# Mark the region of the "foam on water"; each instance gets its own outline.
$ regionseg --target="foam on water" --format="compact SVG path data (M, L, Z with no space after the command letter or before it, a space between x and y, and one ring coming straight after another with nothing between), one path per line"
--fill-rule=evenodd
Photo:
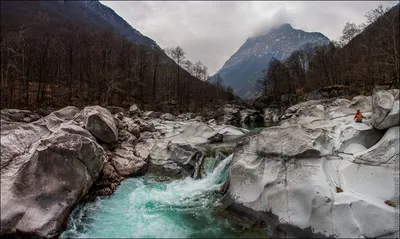
M124 237L139 238L216 237L231 237L244 235L242 229L235 228L224 218L217 218L213 209L218 205L218 195L214 192L226 181L229 165L232 159L232 154L218 164L216 168L203 179L197 180L190 178L168 182L157 182L149 176L138 178L130 178L122 182L115 194L106 199L98 199L93 203L78 206L71 215L67 230L60 237L89 238L111 238L119 238Z

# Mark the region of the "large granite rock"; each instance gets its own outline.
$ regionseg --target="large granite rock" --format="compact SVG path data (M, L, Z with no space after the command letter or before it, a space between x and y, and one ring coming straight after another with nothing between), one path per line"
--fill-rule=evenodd
M372 119L372 124L375 128L380 129L386 129L400 124L399 101L399 90L390 90L386 91L378 91L373 94L372 99L372 108L373 112Z
M176 176L195 176L194 174L196 167L200 166L201 161L203 157L203 153L199 150L189 144L179 143L175 143L163 141L159 141L150 151L150 166L149 170L156 174L164 174Z
M113 157L111 161L118 174L123 177L133 176L144 175L147 171L147 163L143 160L141 158L137 157L132 153L132 156L128 157L121 157L117 155L117 156Z
M162 137L158 138L150 138L144 139L135 146L135 155L141 158L149 160L149 171L156 174L168 175L181 177L188 176L195 176L196 169L201 165L203 159L204 151L203 145L211 142L220 141L226 137L239 137L244 135L245 130L240 131L237 127L222 125L215 125L211 126L202 122L192 121L169 121L153 120L155 127Z
M85 117L85 128L94 136L98 139L105 143L116 143L118 139L118 131L113 117L110 112L106 109L99 106L88 106L83 109L83 114Z
M116 170L118 174L122 177L134 176L143 175L147 172L148 168L147 162L143 159L135 155L135 151L132 145L119 145L119 147L114 150L114 154L111 160L112 164Z
M395 164L398 159L400 147L399 140L400 133L399 130L400 126L395 126L390 128L389 128L382 138L374 145L370 147L365 147L369 149L368 150L354 154L355 158L354 162L365 164L368 164L372 166L377 165L382 165Z
M102 168L105 155L103 148L98 144L88 131L79 126L77 120L81 118L80 111L75 107L66 107L32 123L26 124L8 124L1 128L1 235L14 235L35 236L47 238L57 237L65 227L71 210L87 192L98 176Z
M365 123L356 123L352 120L353 114L342 113L339 117L326 117L323 112L340 115L337 111L343 111L338 106L351 109L360 108L368 110L368 104L363 105L359 97L352 101L310 102L294 107L286 112L294 115L282 125L265 129L261 134L241 139L233 156L228 190L223 200L224 208L254 224L266 223L276 236L315 237L340 237L353 238L362 236L372 238L388 235L396 232L394 218L399 216L395 208L384 202L397 200L395 193L396 184L392 177L396 171L399 154L399 127L390 128L382 138L384 131L377 130Z

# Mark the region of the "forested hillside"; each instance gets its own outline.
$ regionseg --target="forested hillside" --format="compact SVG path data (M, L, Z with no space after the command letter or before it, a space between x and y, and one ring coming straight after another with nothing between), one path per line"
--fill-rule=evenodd
M66 17L61 15L68 11L50 11L46 9L40 9L40 4L36 5L31 2L18 2L18 6L26 9L18 9L16 5L12 7L3 7L7 2L1 1L1 108L20 107L18 108L59 107L70 105L82 106L94 104L128 106L135 102L148 109L158 109L162 108L167 111L171 108L177 111L198 111L204 106L216 101L232 99L233 95L220 86L207 83L207 68L200 63L194 64L186 60L184 51L178 47L167 51L174 60L170 59L164 51L151 45L141 44L119 34L117 29L111 27L105 28L99 28L87 21L83 21L75 16ZM61 5L62 9L73 5ZM30 11L31 6L36 9Z
M221 79L224 85L232 87L235 93L239 96L245 98L254 98L255 94L254 89L257 79L257 77L273 58L283 61L294 51L300 49L309 44L318 45L328 44L330 42L328 38L321 33L317 32L306 32L302 30L293 28L290 24L286 23L276 27L258 36L248 38L244 44L229 58L218 72L212 78L212 82L217 82L217 78Z
M302 95L308 92L325 87L351 88L357 92L369 92L377 85L385 85L398 88L400 74L399 35L399 4L390 9L379 6L366 14L367 22L359 26L352 23L347 23L343 30L343 34L338 41L325 46L311 47L293 52L285 61L273 59L260 77L257 86L258 90L262 92L266 101L279 101L284 94Z

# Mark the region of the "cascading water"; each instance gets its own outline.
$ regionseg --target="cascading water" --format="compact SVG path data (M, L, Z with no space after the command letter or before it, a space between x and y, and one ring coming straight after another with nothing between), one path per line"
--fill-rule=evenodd
M227 219L217 218L214 208L218 206L219 200L216 192L227 179L229 166L232 159L232 154L222 161L214 168L210 167L206 177L199 180L195 180L189 177L184 179L170 182L158 182L150 176L135 178L130 178L122 182L115 194L105 199L98 199L94 202L78 206L71 215L67 229L60 237L65 238L69 237L78 238L122 238L156 238L215 237L240 237L247 233L245 229L234 227Z

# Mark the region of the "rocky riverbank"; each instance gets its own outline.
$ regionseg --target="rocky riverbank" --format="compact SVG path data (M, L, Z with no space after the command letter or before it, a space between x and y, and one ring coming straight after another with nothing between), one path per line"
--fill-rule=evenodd
M152 111L143 112L134 104L128 111L118 107L110 107L106 109L99 106L88 106L81 110L72 106L66 107L41 118L36 114L26 110L6 109L1 111L1 235L24 236L36 236L48 238L57 237L65 228L71 210L81 201L99 196L107 196L113 193L124 178L143 175L149 172L156 175L178 178L189 176L199 178L205 152L201 145L213 142L221 142L226 138L242 137L247 130L216 123L218 119L212 119L206 124L203 117L194 117L191 113L175 116ZM224 115L222 120L230 117Z
M350 100L338 98L302 102L285 110L270 108L264 109L264 117L257 111L232 104L221 107L215 112L200 114L187 113L176 115L151 111L142 112L136 104L127 109L112 107L88 106L82 109L71 106L53 112L43 117L26 110L7 109L1 110L1 235L23 236L56 237L64 230L72 209L80 202L112 194L124 178L139 176L149 173L166 178L203 177L204 160L210 153L210 145L226 142L222 150L233 154L229 181L221 189L225 194L222 208L254 226L267 226L276 236L316 237L378 237L395 234L395 218L398 213L398 197L395 193L395 175L398 171L399 141L399 90L376 91L373 96L358 96ZM259 134L246 137L248 130L231 125L258 123L264 119L267 124L277 125L265 129ZM358 108L364 115L364 123L355 123L352 118ZM239 138L237 144L231 141Z
M224 209L244 219L254 226L266 225L275 236L286 237L326 237L369 238L398 236L399 200L398 190L399 158L399 90L376 91L372 96L358 96L350 100L340 98L308 101L290 107L281 116L273 109L266 109L266 119L273 121L277 126L264 129L260 134L243 139L237 146L234 154L230 173L229 188L224 199ZM353 118L357 108L364 114L363 123L354 123Z

